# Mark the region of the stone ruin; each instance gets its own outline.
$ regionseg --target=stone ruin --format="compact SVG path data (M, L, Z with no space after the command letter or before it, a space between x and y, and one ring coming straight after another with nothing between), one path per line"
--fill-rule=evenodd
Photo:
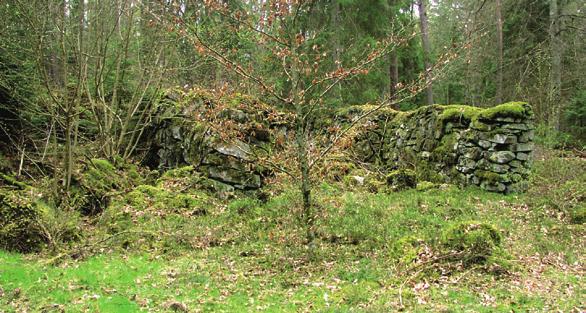
M385 108L377 111L367 117L354 132L353 144L347 152L351 160L372 165L387 171L403 168L413 169L428 181L454 183L462 185L476 185L485 190L504 193L524 191L527 187L527 181L531 165L534 132L532 107L525 103L509 103L485 109L461 105L439 105L425 106L409 112L403 112ZM254 151L259 147L275 146L275 137L287 135L287 129L292 119L285 114L276 112L269 106L249 97L238 95L221 104L205 93L187 93L176 90L168 93L163 99L151 141L149 162L162 169L187 165L191 165L228 191L259 189L263 183L263 176L270 174L263 166L255 162ZM202 108L220 106L216 118L232 121L243 137L223 141L213 130L197 120L193 115L202 113ZM370 109L369 104L347 108L337 114L337 123L348 123ZM209 124L219 122L210 118Z
M437 105L425 106L411 112L403 112L387 109L383 109L370 116L367 121L358 131L351 152L354 159L381 166L390 170L400 168L412 168L430 181L456 183L463 185L476 185L485 190L504 193L525 191L530 170L534 133L532 108L527 104L518 102L504 104L486 109L460 105ZM346 109L345 116L348 122L370 109L367 105Z
M189 165L212 180L215 189L221 193L230 193L236 190L255 190L262 186L264 177L268 174L267 169L255 162L257 149L273 145L275 137L287 131L288 116L253 98L240 94L236 94L220 99L203 90L185 92L181 90L169 90L165 95L159 105L160 109L154 122L155 126L148 141L150 145L146 163L162 170ZM221 136L232 136L226 139Z

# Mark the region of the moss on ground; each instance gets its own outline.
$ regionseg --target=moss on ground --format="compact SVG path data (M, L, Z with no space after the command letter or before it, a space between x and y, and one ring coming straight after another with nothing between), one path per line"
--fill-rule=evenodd
M462 255L456 257L463 260L467 263L485 262L492 255L495 250L501 247L503 238L499 230L493 225L477 221L463 221L447 227L442 234L441 242L445 247Z
M582 225L574 225L568 214L583 206L582 172L583 160L563 157L554 162L537 160L537 173L529 194L507 195L488 193L476 188L447 188L372 194L358 188L351 190L324 183L313 190L315 239L309 246L306 241L307 229L300 218L301 200L295 185L280 186L266 202L244 197L226 203L209 197L192 185L192 168L182 168L164 175L156 184L132 189L133 194L117 194L104 215L86 218L85 238L64 251L76 253L61 259L58 265L46 265L54 257L46 253L25 256L0 251L0 282L4 296L0 296L0 308L9 312L21 310L36 312L49 308L69 312L97 311L110 312L167 312L173 307L185 307L191 311L223 311L262 310L279 312L320 311L421 312L460 311L496 312L561 310L570 312L582 309L584 286L582 271L586 243ZM199 201L195 208L185 201L163 206L181 193ZM118 215L108 221L110 212Z

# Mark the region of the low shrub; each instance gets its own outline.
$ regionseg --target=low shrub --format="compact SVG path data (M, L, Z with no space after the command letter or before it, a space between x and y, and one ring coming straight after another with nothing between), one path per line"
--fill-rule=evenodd
M586 206L575 209L571 214L572 222L576 224L582 224L586 223Z
M387 183L393 190L398 191L409 189L416 188L417 184L417 177L416 173L412 170L406 169L399 169L401 170L396 170L389 173L386 178Z
M493 252L500 247L503 239L499 230L490 224L473 221L455 223L450 226L442 233L441 244L446 248L453 252L457 253L457 258L462 260L466 263L482 263L492 256Z

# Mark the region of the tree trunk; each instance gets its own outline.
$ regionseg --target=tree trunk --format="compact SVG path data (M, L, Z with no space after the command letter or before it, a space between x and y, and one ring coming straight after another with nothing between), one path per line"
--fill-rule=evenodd
M390 100L394 100L398 99L397 92L397 86L399 82L398 61L398 54L395 50L390 53L390 66L389 70L390 80Z
M298 104L298 117L296 131L296 145L298 162L300 174L301 174L299 187L302 197L302 218L306 228L307 243L311 243L314 238L312 227L313 223L313 218L311 198L311 182L308 154L308 146L306 132L306 121L303 114L302 104Z
M426 94L427 104L430 105L434 103L433 98L433 89L432 82L431 63L430 59L431 55L431 50L429 36L428 23L428 19L426 5L426 0L419 0L417 4L418 4L418 8L420 17L420 24L422 40L423 53L423 57L425 70L426 90Z
M501 0L496 0L496 24L497 38L498 60L497 68L496 95L496 103L499 104L503 102L503 40L503 28L502 9L501 11L502 5Z
M331 21L333 34L332 35L332 45L333 51L332 56L333 58L334 68L337 69L341 68L341 57L340 59L342 47L340 46L339 33L335 31L339 26L340 18L340 5L337 0L333 0L333 4ZM342 102L342 85L338 84L334 89L334 96L336 100L340 103Z
M549 123L552 128L556 130L560 130L561 98L561 90L562 80L561 76L562 70L562 43L560 37L560 25L558 0L550 0L549 5L549 11L550 25L549 29L550 49L551 66L549 88L549 104L550 106Z

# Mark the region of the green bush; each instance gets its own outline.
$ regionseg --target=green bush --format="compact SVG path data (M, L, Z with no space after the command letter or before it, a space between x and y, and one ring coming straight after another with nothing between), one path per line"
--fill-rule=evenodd
M535 141L537 144L550 149L562 149L572 145L573 139L571 135L565 132L554 129L547 125L543 124L539 124L536 129L536 134Z
M490 257L496 249L500 248L503 239L498 229L489 224L473 221L461 222L451 225L442 233L441 242L444 247L454 252L458 253L458 259L466 260L466 263L482 263Z
M570 126L568 130L573 136L578 147L582 146L583 147L586 143L586 90L582 90L575 95L569 102L565 109L564 120L565 120L565 124Z

